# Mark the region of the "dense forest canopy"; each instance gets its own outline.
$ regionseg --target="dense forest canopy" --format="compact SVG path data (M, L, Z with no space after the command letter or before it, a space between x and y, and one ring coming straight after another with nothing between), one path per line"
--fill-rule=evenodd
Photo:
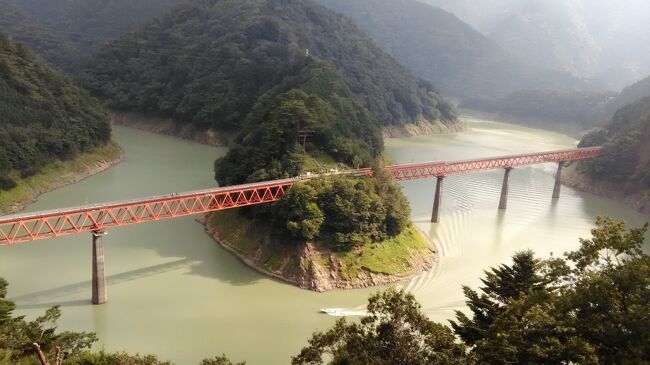
M376 47L350 21L308 0L202 0L197 0L180 7L136 32L109 43L84 67L83 78L86 86L95 94L108 100L108 105L113 108L166 116L205 127L239 128L257 100L271 88L296 71L305 55L330 62L343 76L348 87L380 123L386 125L413 122L421 118L429 120L455 121L456 116L452 106L442 99L429 83L417 80L391 58Z
M139 27L148 21L163 14L184 1L182 0L140 0L136 1L116 0L0 0L0 31L23 43L31 50L53 67L71 74L75 74L83 59L90 57L93 50L110 39L114 39Z
M550 89L567 91L590 88L591 84L575 77L566 72L556 71L537 66L531 66L511 56L508 49L504 49L445 10L422 3L416 0L317 0L322 4L349 17L383 49L418 76L431 82L444 93L462 99L494 99L522 89Z
M628 105L617 111L613 118L603 131L596 131L585 136L581 142L581 146L598 145L603 145L603 152L599 157L582 162L581 166L589 176L596 179L621 184L624 189L629 190L650 189L650 149L648 143L650 139L650 96Z
M15 177L31 175L48 163L56 159L69 159L79 152L85 151L110 139L111 131L107 115L101 106L75 85L69 79L58 74L35 59L25 47L18 43L0 35L0 190L13 187Z
M228 154L215 164L216 177L221 186L249 182L298 176L309 154L326 154L339 162L352 166L369 166L379 155L383 149L383 142L379 127L375 120L351 92L334 67L325 62L306 57L297 67L296 74L288 76L259 99L253 106L239 135L231 145Z
M366 109L358 102L334 67L328 63L310 58L305 58L299 72L285 79L257 102L248 117L244 127L226 155L215 162L215 176L220 186L298 176L317 159L334 161L353 167L374 165L384 147L379 126ZM317 180L294 185L280 202L270 207L256 207L243 213L265 222L273 221L272 234L284 243L288 242L299 245L316 241L322 242L337 250L351 250L369 243L382 241L398 235L408 226L410 210L407 200L394 182L381 174L371 178L339 177L335 179Z
M650 76L624 88L620 93L579 91L565 92L554 90L522 90L496 100L480 99L467 101L465 105L473 109L496 114L509 119L515 118L520 121L540 123L548 127L552 126L563 131L575 131L579 133L595 128L600 128L607 124L617 110L628 104L650 96Z
M470 103L471 107L482 111L489 112L525 120L537 120L545 122L551 121L556 123L569 124L579 130L587 130L604 124L607 118L605 114L608 106L615 97L616 93L604 92L562 92L554 90L522 90L511 94L498 100L475 100Z
M28 14L43 24L63 35L68 41L84 51L89 51L107 41L118 37L141 26L148 21L164 14L185 0L37 0L13 0Z
M359 178L341 177L312 180L292 187L278 204L271 219L275 226L275 233L283 237L290 237L292 242L299 244L311 241L320 241L335 250L348 251L372 242L380 242L400 234L410 223L410 208L408 202L398 186L392 181L390 176L379 173L372 177L363 177Z
M66 71L72 71L75 63L81 58L81 52L62 35L56 31L41 23L22 9L15 0L0 0L0 31L16 40L21 42L27 46L36 54L49 64Z

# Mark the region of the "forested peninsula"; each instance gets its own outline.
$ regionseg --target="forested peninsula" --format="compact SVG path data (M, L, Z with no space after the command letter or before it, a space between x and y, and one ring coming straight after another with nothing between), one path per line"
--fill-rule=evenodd
M135 113L161 119L168 118L187 128L226 136L230 152L214 164L215 177L220 186L276 179L334 170L382 165L383 129L396 133L418 133L424 131L455 131L462 128L453 105L440 96L430 83L418 79L375 45L347 19L311 1L220 0L188 2L135 32L108 43L84 66L79 76L82 83L111 109L119 113ZM210 215L206 221L208 231L221 243L257 269L312 289L365 286L413 275L431 267L434 260L432 245L410 224L408 203L399 188L389 179L376 177L364 179L346 177L314 184L294 186L283 201L273 206L244 209L233 213Z
M111 131L108 116L100 104L68 79L36 60L24 46L0 34L0 212L15 211L41 193L78 180L88 175L102 170L121 158L121 149L110 141Z

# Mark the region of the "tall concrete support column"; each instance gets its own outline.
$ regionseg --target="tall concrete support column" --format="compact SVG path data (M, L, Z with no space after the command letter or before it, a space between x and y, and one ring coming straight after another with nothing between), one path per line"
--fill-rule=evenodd
M440 217L440 208L442 195L442 191L444 176L438 176L437 179L434 200L431 222L435 223L439 223Z
M503 183L500 200L499 207L500 210L504 210L507 209L508 200L509 186L509 175L513 168L511 167L509 167L505 168Z
M555 183L554 189L552 197L553 199L557 199L560 198L561 188L561 180L562 172L565 162L566 161L560 161L558 164L558 169L556 174Z
M105 232L100 230L92 233L92 241L93 245L92 256L92 303L96 305L106 303L107 299L105 272L105 264L103 238Z

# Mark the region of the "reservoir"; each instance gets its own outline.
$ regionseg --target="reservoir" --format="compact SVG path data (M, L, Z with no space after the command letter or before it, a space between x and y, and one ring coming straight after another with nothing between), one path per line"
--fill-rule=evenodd
M111 230L105 240L108 283L108 303L101 306L90 305L91 235L80 235L0 248L0 276L10 281L9 298L17 303L16 314L34 318L53 305L61 305L62 313L59 330L95 331L100 339L95 349L156 354L179 365L196 364L202 359L224 353L234 361L246 361L250 365L285 365L305 344L312 332L332 326L337 318L318 313L320 308L343 308L352 313L362 313L368 296L376 292L378 288L317 293L304 290L267 278L246 267L204 233L203 228L191 217ZM451 176L445 179L440 224L429 224L436 179L405 182L402 186L411 203L413 222L434 241L439 254L439 263L434 269L412 280L396 285L413 293L432 320L444 323L454 317L454 310L465 308L462 285L478 288L484 270L508 261L514 252L531 249L540 257L556 256L578 247L578 238L588 236L596 216L605 214L624 219L632 226L642 225L648 218L617 202L563 187L561 200L551 200L556 164L514 169L511 174L510 197L507 211L497 211L503 171L495 171ZM44 195L26 210L33 211L214 187L212 163L227 150L123 127L114 127L114 138L125 149L127 158L123 163L80 182ZM496 122L470 119L470 131L451 135L424 136L386 140L387 153L394 163L465 159L574 148L577 141L561 134Z

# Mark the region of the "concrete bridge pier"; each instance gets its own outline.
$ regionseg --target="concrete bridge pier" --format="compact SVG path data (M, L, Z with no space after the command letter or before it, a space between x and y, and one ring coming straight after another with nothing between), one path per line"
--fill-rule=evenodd
M566 162L561 160L558 164L558 168L555 179L555 184L553 194L551 198L556 199L560 198L561 188L562 182L561 184L562 171L564 166Z
M103 237L107 233L101 230L92 232L92 241L93 245L92 254L92 303L96 305L106 303L107 299L105 272L105 263L104 252Z
M509 186L509 180L510 172L511 172L513 168L511 167L506 167L504 172L504 176L501 194L499 206L499 210L503 210L507 209L508 200Z
M444 176L437 176L436 188L435 192L433 208L431 222L435 223L439 223L440 219L440 208L442 195L442 191Z

